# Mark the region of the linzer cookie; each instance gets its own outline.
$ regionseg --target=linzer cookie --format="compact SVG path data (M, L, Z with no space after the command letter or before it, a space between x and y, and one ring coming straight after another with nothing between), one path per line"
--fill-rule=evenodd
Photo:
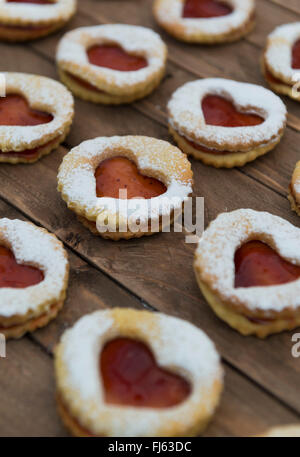
M263 58L262 65L264 76L270 87L277 93L287 95L296 100L300 101L300 78L299 74L300 70L300 22L297 22L277 27L269 36Z
M75 12L77 3L76 0L0 0L0 40L9 41L24 41L36 39L48 35L53 32L62 27L68 22Z
M159 84L165 72L167 49L158 34L147 28L121 24L114 24L80 28L67 33L60 42L57 53L57 62L61 80L67 85L76 96L95 103L114 104L130 103L151 93Z
M251 31L255 22L255 4L254 0L227 0L223 1L215 0L155 0L154 5L154 15L159 25L166 30L169 34L182 41L194 43L199 43L210 44L235 41L239 39Z
M6 96L0 99L0 162L17 163L31 163L54 150L63 142L69 131L74 116L73 98L67 89L61 84L49 78L21 73L4 73L6 84Z
M200 240L195 256L194 266L196 277L203 295L217 316L244 335L254 335L263 338L271 334L300 327L300 229L292 225L283 219L265 212L259 212L248 209L242 209L233 212L220 214L209 226Z
M192 192L192 173L191 166L185 155L177 148L167 142L142 136L101 137L83 142L66 155L59 170L58 179L58 188L67 204L78 216L80 221L94 233L113 240L126 239L148 235L161 231L165 223L169 224L175 213L180 214L184 202Z
M263 87L229 80L215 78L211 78L186 83L174 92L168 104L169 120L169 129L177 144L182 151L191 155L209 165L229 168L243 165L272 150L279 142L285 130L287 112L285 106L278 96Z
M50 320L54 319L63 305L66 295L69 271L67 256L62 245L55 236L45 230L30 223L19 220L0 219L0 333L4 334L6 338L19 338L25 333L47 325Z
M194 436L203 431L218 405L223 383L223 377L219 357L213 344L203 332L188 322L159 313L116 308L112 310L98 311L80 319L73 328L65 332L55 352L55 364L58 406L63 422L73 435L78 436L140 437L151 436Z

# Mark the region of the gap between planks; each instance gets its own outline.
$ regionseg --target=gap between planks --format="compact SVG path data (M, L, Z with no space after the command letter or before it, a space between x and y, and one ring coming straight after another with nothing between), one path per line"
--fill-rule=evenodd
M97 265L96 268L101 270L102 271ZM92 264L94 266L89 260L88 263ZM52 60L50 59L48 60L52 62ZM42 55L43 56L44 56L43 52ZM85 257L84 260L86 261ZM108 276L110 277L109 274ZM151 105L150 103L149 105ZM264 184L263 182L262 184Z
M198 71L195 69L190 67L179 61L173 57L169 53L168 60L178 67L183 69L189 73L196 76L200 78L207 78L212 76L205 72ZM300 118L292 114L288 113L287 126L300 133ZM102 24L107 24L112 22L108 18L101 16L100 18L97 13L97 20ZM259 49L263 49L259 45L246 37L245 36L244 40L251 45ZM81 15L89 20L94 23L92 16L86 13L79 9L80 15ZM283 7L283 6L273 0L267 0L270 4L270 2ZM214 70L220 73L220 78L222 75L222 73L216 66ZM168 118L166 114L162 112L163 117Z
M296 410L275 395L250 377L249 375L229 362L222 356L222 363L226 372L228 372L228 369L235 373L239 377L249 384L252 385L255 390L264 394L279 404L285 409L295 416L297 419L300 415L297 410ZM53 360L53 351L46 346L43 342L36 337L34 333L29 333L24 337L44 353L49 359L52 364ZM4 201L4 204L10 207L15 211L24 215L20 210L15 208L15 206L10 203L7 203L2 197L0 199ZM154 311L156 309L147 304L148 308ZM33 223L32 218L25 216L27 220L31 220Z
M166 113L157 107L152 103L148 100L143 100L138 102L137 102L130 105L133 109L149 119L168 129L168 117ZM276 193L284 198L286 198L287 193L286 189L281 186L276 182L266 175L257 171L257 173L261 178L253 176L251 173L247 173L239 168L236 168L236 170L256 182L258 182ZM32 46L28 46L29 50L38 56L52 64L55 64L55 61L45 53L36 48ZM194 75L194 72L192 72L185 67L185 65L181 66L177 64L175 59L171 57L170 61L175 63L178 68L182 68L189 73ZM75 146L65 141L63 145L68 149L70 149ZM299 133L300 131L300 119L298 119L294 116L296 120L294 124L298 122L299 126Z
M64 246L68 249L76 256L82 260L90 266L96 270L100 272L107 278L123 290L128 293L134 298L140 302L142 308L153 311L158 311L157 309L148 303L133 291L120 282L115 278L109 275L106 271L101 268L88 257L87 257L79 251L69 243L61 237L56 234L54 235L62 242ZM17 206L1 195L0 196L0 200L4 202L7 205L11 207L31 222L40 227L46 228L49 232L54 233L52 230L52 227L44 225L37 219L28 214L28 213Z
M296 1L294 0L293 5L287 4L287 1L285 0L266 0L270 3L272 3L284 9L300 15L300 6L294 6L295 3L296 5ZM289 3L292 0L288 0ZM298 0L297 1L298 3Z

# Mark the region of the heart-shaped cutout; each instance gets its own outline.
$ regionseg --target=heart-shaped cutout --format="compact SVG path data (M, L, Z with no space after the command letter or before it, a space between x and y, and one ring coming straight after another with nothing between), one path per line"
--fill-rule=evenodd
M250 241L241 246L235 253L235 287L269 286L283 284L297 280L300 276L300 267L292 264L288 262L278 255L277 252L266 244L260 241Z
M24 288L35 285L39 283L44 280L44 273L37 268L31 266L18 264L14 256L13 252L4 246L0 246L0 287L19 288Z
M0 98L0 125L7 126L33 126L48 123L53 120L53 115L37 110L31 108L25 98L19 95L15 94L8 94L6 97Z
M113 45L97 45L88 49L87 53L88 55L89 62L94 65L120 71L136 71L146 67L148 65L147 60L143 57L130 54L120 47Z
M97 197L106 197L119 198L119 190L126 190L128 195L123 198L131 199L141 197L147 199L153 198L165 193L167 189L165 185L157 179L145 176L140 173L135 163L124 157L112 157L114 158L107 159L100 163L95 172L96 184L96 191Z
M189 383L180 376L174 374L158 366L152 353L144 343L131 339L122 337L108 342L103 348L100 359L100 371L102 377L106 403L141 407L164 408L174 406L184 401L191 392L191 387Z
M183 10L182 17L187 18L209 18L225 16L231 14L233 10L229 5L224 2L212 0L186 0L184 6Z
M297 40L294 44L292 50L292 68L295 69L300 69L300 40Z
M226 127L240 127L253 126L258 125L264 122L263 118L255 114L248 113L244 113L237 110L233 103L226 99L222 97L215 95L207 95L202 101L202 109L204 116L206 124L210 125Z

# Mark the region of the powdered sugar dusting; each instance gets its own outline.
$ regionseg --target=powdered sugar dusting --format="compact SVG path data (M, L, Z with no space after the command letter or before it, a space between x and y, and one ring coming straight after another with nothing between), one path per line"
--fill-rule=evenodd
M53 120L49 123L33 126L0 126L0 149L2 152L13 151L20 151L32 148L40 144L42 139L47 142L63 134L67 124L71 123L74 113L73 98L69 91L60 83L49 78L27 74L19 73L10 73L4 73L6 80L6 93L21 94L27 101L32 108L39 109L53 115Z
M11 288L0 288L0 315L6 317L14 316L16 314L25 314L30 311L35 315L48 310L51 305L59 300L65 281L68 270L68 262L63 248L60 242L54 236L30 223L19 220L10 220L5 218L0 220L0 244L3 244L12 250L18 263L32 265L37 267L44 272L44 280L40 283L36 285L21 289ZM40 308L47 301L47 307Z
M292 69L292 49L294 44L300 37L300 22L296 22L294 23L282 25L278 27L269 35L265 54L265 58L268 69L276 74L280 78L281 78L288 83L299 81L299 69Z
M57 60L62 69L70 72L76 76L81 77L93 84L101 90L104 84L127 88L131 87L142 82L146 82L149 78L163 70L166 58L166 47L158 34L151 30L144 27L121 24L110 24L101 26L83 27L72 31L66 34L61 41L58 47L57 54ZM136 71L119 71L93 65L89 63L86 50L92 46L98 44L106 44L117 44L129 53L133 53L145 57L148 62L148 66Z
M208 144L221 150L234 148L242 144L245 149L250 145L262 145L276 138L285 125L287 112L285 106L279 97L272 92L260 86L217 78L208 78L187 83L176 90L168 103L169 121L172 127L182 135L193 140L197 139L198 143ZM201 104L204 97L213 94L226 98L233 102L238 109L257 114L266 119L263 123L255 126L228 128L206 124Z
M184 0L158 0L156 6L156 13L159 21L163 24L169 24L175 26L180 26L184 28L184 32L186 36L191 36L198 32L208 35L224 34L239 28L248 21L254 11L255 5L254 0L227 0L228 5L232 6L233 10L231 14L225 16L213 18L183 18L182 15Z
M82 212L96 219L98 215L104 211L113 212L117 210L119 215L128 216L128 210L135 208L134 217L138 216L142 223L168 213L173 209L179 208L192 191L192 181L189 162L180 150L161 140L139 136L127 136L121 137L115 136L113 137L101 137L86 141L71 151L64 159L59 171L58 178L59 187L64 197L71 207L80 205ZM100 162L110 157L121 155L135 161L141 172L162 180L167 187L167 191L160 196L146 200L142 199L134 199L128 200L128 208L124 207L117 204L117 199L105 197L97 198L96 191L95 170Z
M287 284L263 287L234 288L235 273L234 256L237 249L246 242L252 240L260 240L263 236L263 241L268 241L281 257L294 264L300 265L300 229L281 218L266 212L259 212L249 209L241 209L228 213L222 213L212 222L201 238L196 253L195 265L200 274L202 280L225 301L230 300L231 305L242 305L251 310L264 310L268 317L268 312L281 311L288 308L297 309L300 305L300 279Z
M76 0L56 0L53 4L15 3L9 3L5 0L0 0L0 14L1 24L11 24L15 23L28 24L41 24L46 23L48 24L54 21L67 20L70 18L75 11L77 3Z
M203 332L188 322L162 314L123 309L115 309L95 312L80 319L71 330L64 333L57 353L64 373L64 378L58 377L59 388L72 411L77 411L85 425L96 434L104 434L110 436L159 436L166 424L175 422L182 423L185 427L194 420L196 412L201 414L201 410L211 414L214 407L211 400L213 385L215 380L222 381L222 374L219 357L213 344ZM135 338L145 341L153 352L159 365L167 368L172 367L173 371L185 376L191 383L193 388L191 395L183 402L175 407L162 409L122 407L105 403L103 396L103 389L99 372L99 356L104 345L107 341L120 336L133 337L126 324L130 315L130 328L134 327Z

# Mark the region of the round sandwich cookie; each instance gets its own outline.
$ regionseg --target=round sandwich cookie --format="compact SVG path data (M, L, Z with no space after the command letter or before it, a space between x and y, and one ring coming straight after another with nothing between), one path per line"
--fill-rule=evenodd
M77 4L76 0L0 0L0 40L13 42L33 40L48 35L64 26L71 18L75 13Z
M170 34L179 40L191 43L195 43L212 44L236 41L250 32L253 28L255 24L255 1L253 0L190 0L155 0L154 5L154 15L158 24Z
M169 122L169 130L174 139L181 150L208 165L230 168L237 166L242 166L273 149L279 142L284 132L286 124L287 110L281 99L272 92L260 86L217 78L208 78L189 82L178 88L173 94L168 104Z
M295 100L300 101L300 78L299 74L300 68L300 22L296 22L290 24L282 25L278 27L269 35L262 61L262 68L264 76L270 87L276 92L290 97Z
M223 384L223 374L218 353L209 338L200 330L188 322L159 313L116 308L112 310L98 311L83 317L70 329L64 333L55 352L55 367L58 405L60 414L65 425L73 435L82 437L97 436L120 437L193 436L202 432L213 415L218 404Z
M271 334L293 329L300 325L300 229L281 218L265 212L259 212L248 209L242 209L231 212L220 214L209 226L203 234L195 254L194 269L199 286L205 298L217 316L244 335L253 335L263 338Z
M115 136L113 137L101 137L86 141L73 149L64 158L59 170L58 179L58 189L69 208L75 212L82 223L90 229L93 233L112 240L127 239L156 233L163 230L165 226L169 227L174 217L180 214L184 203L192 193L193 176L190 164L185 155L179 149L164 141L142 136Z
M64 36L59 44L57 54L57 62L60 78L76 96L95 103L115 105L129 103L147 96L159 85L165 72L167 49L159 35L150 29L144 27L121 24L109 24L100 26L84 27L69 32Z
M60 83L45 77L20 73L4 73L6 88L6 95L0 98L0 161L14 164L21 163L31 163L36 161L58 147L65 139L70 129L74 114L73 98L69 91Z
M66 253L61 242L56 237L45 230L30 223L19 220L4 219L0 219L0 332L7 338L19 338L27 332L31 332L48 324L57 314L62 307L65 300L69 273L69 266Z

